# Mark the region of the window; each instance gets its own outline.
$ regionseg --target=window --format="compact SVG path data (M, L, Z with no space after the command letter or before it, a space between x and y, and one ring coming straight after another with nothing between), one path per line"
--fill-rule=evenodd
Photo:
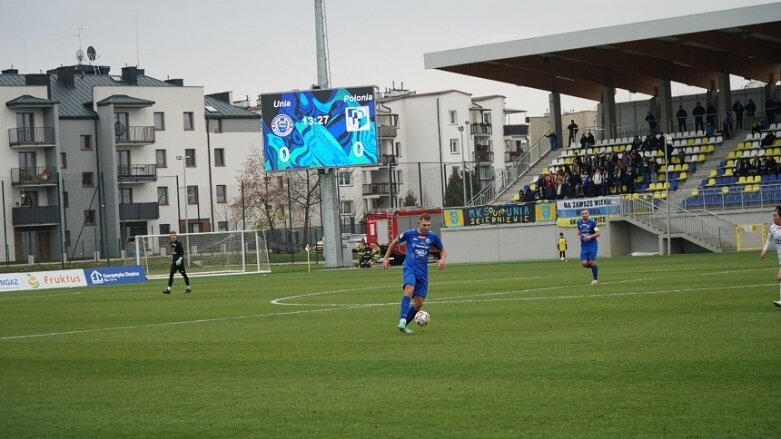
M190 204L198 204L198 186L187 186L187 203Z
M37 174L37 170L36 153L31 151L24 152L18 152L18 159L19 167L24 169L26 174L30 177Z
M90 135L81 135L80 138L80 142L81 150L84 151L91 151L93 148L92 140L92 136Z
M186 167L194 167L196 166L196 162L195 149L185 149L185 159Z
M350 171L340 171L338 174L338 184L341 186L351 186L352 184L352 172Z
M94 180L94 176L93 172L83 172L82 175L82 187L94 187L95 185Z
M34 140L33 129L33 113L16 113L17 129L17 137L19 141L30 142Z
M225 203L227 202L226 189L226 185L217 185L216 188L216 202L219 203Z
M216 133L222 133L223 131L223 123L222 119L215 119L217 120L210 121L210 126L214 127L213 128L213 132Z
M61 152L60 155L61 169L66 169L67 167L67 156L65 152Z
M395 155L398 157L402 157L402 153L401 142L395 142Z
M63 207L68 208L69 206L69 194L67 191L63 191L62 196L63 194Z
M224 167L225 165L225 152L224 148L215 148L214 153L214 166L217 167Z
M455 154L459 153L459 140L457 139L450 139L450 153Z
M353 201L351 200L343 200L341 201L340 202L340 211L341 215L351 216L354 214L353 207Z
M162 235L168 235L170 232L170 224L160 224L159 227L159 233Z
M167 159L166 150L160 149L159 149L155 151L156 163L156 167L159 168L167 168Z
M491 125L491 118L492 120L491 114L490 112L486 112L484 113L483 114L483 122L488 125Z
M119 203L122 204L129 204L133 202L132 189L133 188L120 188L119 191Z
M162 112L155 112L154 115L154 124L155 130L165 130L165 124L164 113Z
M452 124L456 124L458 123L458 119L457 112L456 110L450 110L449 113L449 123Z
M184 112L183 115L183 129L187 131L190 130L194 130L194 122L193 113L191 112Z
M158 204L161 205L167 205L169 204L168 193L168 188L166 187L157 187L157 192Z
M123 112L115 113L115 125L114 123L115 134L117 142L125 141L129 141L129 113Z
M228 231L228 221L218 221L217 226L218 231Z
M95 215L95 210L84 210L84 225L94 225L96 224Z

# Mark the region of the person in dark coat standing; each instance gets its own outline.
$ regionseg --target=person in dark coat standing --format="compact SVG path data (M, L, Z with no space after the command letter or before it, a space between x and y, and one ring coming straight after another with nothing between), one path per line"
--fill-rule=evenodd
M705 108L698 101L692 112L692 113L695 118L695 131L700 131L704 130L704 122L703 117L705 114Z
M733 105L732 109L735 114L736 118L735 123L737 130L743 130L743 119L744 107L740 101L741 100L736 100Z
M676 113L676 118L678 122L679 133L680 132L685 132L687 128L686 127L686 120L688 116L688 113L684 110L682 106L678 106L680 107Z
M163 294L171 294L171 290L174 278L174 274L178 271L182 276L186 286L185 293L191 293L191 287L189 279L186 273L183 257L185 255L185 251L182 245L178 240L176 231L171 231L169 235L170 241L170 246L172 250L172 258L167 289L162 291Z

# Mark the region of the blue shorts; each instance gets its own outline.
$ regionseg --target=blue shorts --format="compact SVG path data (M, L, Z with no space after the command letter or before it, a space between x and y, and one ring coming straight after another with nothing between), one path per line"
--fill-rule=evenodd
M428 284L427 278L422 278L418 276L411 270L404 269L403 272L402 284L402 288L409 284L414 286L413 297L418 296L425 298L427 294Z
M592 246L581 246L581 253L580 260L584 261L589 260L597 260L597 252L598 248L597 244Z

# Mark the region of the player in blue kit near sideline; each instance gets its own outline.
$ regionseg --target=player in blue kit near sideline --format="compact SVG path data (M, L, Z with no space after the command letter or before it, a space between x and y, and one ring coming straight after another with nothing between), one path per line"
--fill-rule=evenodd
M596 263L598 247L597 239L601 234L597 225L596 221L589 218L589 212L586 208L581 211L581 219L577 220L578 234L581 245L581 265L585 268L591 268L593 279L591 283L593 285L598 284L598 267Z
M402 242L406 242L406 255L403 266L403 275L402 282L404 293L401 303L400 312L400 318L398 327L401 332L408 334L414 332L406 326L413 320L415 315L422 307L427 295L428 287L428 258L432 247L440 250L440 258L437 262L437 267L441 272L445 267L447 254L439 237L431 229L431 217L427 214L423 214L419 217L417 229L409 229L404 231L390 243L383 259L383 268L387 268L389 264L389 258L398 244Z

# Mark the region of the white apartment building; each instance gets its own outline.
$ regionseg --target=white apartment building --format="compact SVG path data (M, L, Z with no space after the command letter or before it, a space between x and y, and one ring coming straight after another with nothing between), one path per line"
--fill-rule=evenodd
M0 175L3 205L0 242L7 251L0 253L1 261L57 261L65 259L89 258L99 254L115 258L120 256L133 235L167 233L171 230L204 231L237 228L226 206L235 195L236 178L247 155L260 150L262 140L258 115L232 105L228 94L205 96L201 86L186 86L178 79L163 81L146 76L141 68L124 67L121 75L112 75L108 66L79 65L56 68L46 74L24 75L13 69L4 70L0 76L0 96L6 104L0 111L0 132L8 132L8 136L0 136L0 159L9 165Z
M372 211L402 207L407 196L414 197L418 206L443 206L447 181L453 173L460 173L464 166L476 175L482 185L493 179L497 171L505 167L505 143L503 129L505 96L472 97L469 93L457 90L417 94L413 92L393 90L377 102L378 128L378 142L380 166L339 170L341 212L344 222L359 222L365 214Z

